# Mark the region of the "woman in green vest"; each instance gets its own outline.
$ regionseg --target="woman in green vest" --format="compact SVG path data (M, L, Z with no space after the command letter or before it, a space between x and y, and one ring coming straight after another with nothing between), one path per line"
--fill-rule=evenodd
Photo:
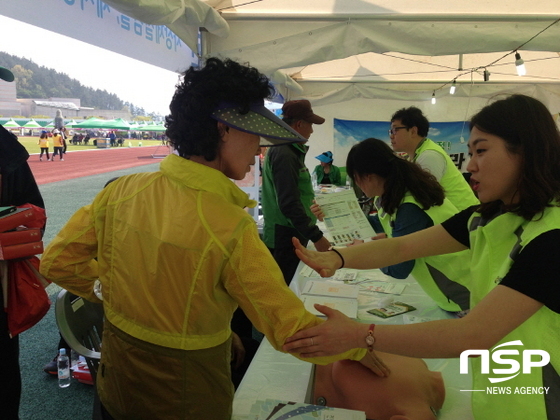
M373 137L354 144L348 155L346 165L347 173L355 184L369 197L374 197L374 204L377 210L377 219L381 224L375 223L376 230L384 232L380 237L400 237L430 227L442 222L458 212L457 208L446 198L443 189L434 176L417 165L398 157L386 143ZM467 256L465 252L411 260L380 268L384 273L398 279L404 279L411 274L429 296L444 310L456 313L467 310L469 306L469 291L459 283L465 283L469 275Z
M342 266L356 268L374 268L412 259L468 249L470 254L471 281L468 287L471 292L471 311L466 317L399 326L359 324L326 307L319 307L330 319L320 327L300 331L288 340L283 349L306 356L328 355L348 347L367 347L402 355L427 358L460 357L465 370L472 374L472 408L475 419L541 419L560 419L560 133L548 109L538 100L522 95L513 95L485 107L471 119L468 147L472 157L467 168L481 205L464 210L442 224L403 237L376 241L331 252L314 253L296 244L298 256L324 276L329 276Z

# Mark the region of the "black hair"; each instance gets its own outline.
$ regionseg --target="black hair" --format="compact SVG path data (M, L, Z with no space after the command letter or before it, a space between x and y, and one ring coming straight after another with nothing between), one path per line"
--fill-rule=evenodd
M400 120L402 124L409 129L413 127L417 127L418 135L422 137L427 137L430 125L428 119L423 115L422 111L418 108L412 106L408 108L403 108L395 112L391 118L391 122L394 122L396 120Z
M521 174L517 192L519 199L517 203L505 209L514 213L528 220L540 213L554 200L560 200L560 134L551 114L544 104L534 98L523 95L512 95L505 99L499 100L485 107L471 118L470 125L470 130L476 127L480 131L497 136L505 141L507 150L512 154L521 155ZM484 216L489 217L504 205L500 202L482 203L480 210Z
M408 190L425 211L433 206L442 205L445 198L444 190L434 176L416 164L396 156L392 149L384 141L374 138L369 138L354 145L347 156L346 171L355 184L356 179L371 174L377 175L385 179L384 193L381 198L381 205L387 213L394 214L404 198Z
M170 143L182 157L201 156L210 161L216 160L221 136L216 121L211 116L221 102L232 102L240 105L242 114L248 112L250 104L271 97L274 91L269 79L253 67L242 65L230 59L221 60L217 58L209 58L203 68L191 67L183 74L183 80L177 85L176 90L170 105L170 115L166 116L166 133Z

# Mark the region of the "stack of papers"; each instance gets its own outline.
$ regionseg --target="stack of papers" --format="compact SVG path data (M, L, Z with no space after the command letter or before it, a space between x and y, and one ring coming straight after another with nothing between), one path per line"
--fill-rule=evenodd
M253 404L250 414L244 418L250 420L345 420L366 420L365 412L352 410L313 405L303 403L285 402L278 400L268 399L266 400L258 400Z
M314 304L321 304L340 311L350 318L357 318L358 306L358 300L359 286L349 285L318 280L308 280L303 289L301 297L306 309L310 312L318 316L325 316L314 308Z

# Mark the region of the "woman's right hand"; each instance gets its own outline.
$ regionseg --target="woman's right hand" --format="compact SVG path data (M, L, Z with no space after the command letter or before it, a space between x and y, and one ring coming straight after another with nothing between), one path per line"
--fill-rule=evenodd
M316 271L322 277L332 277L341 265L341 260L339 255L335 252L322 252L312 251L303 246L297 238L293 237L292 240L297 256L307 265Z
M324 219L324 214L321 209L319 205L317 204L315 200L314 200L312 205L311 205L310 209L315 216L319 221L323 221Z

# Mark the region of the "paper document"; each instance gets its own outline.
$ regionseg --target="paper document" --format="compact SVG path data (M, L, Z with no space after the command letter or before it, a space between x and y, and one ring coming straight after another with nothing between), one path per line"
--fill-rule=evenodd
M351 243L354 239L363 240L369 240L376 235L376 234L360 207L357 199L353 190L343 190L345 191L327 194L319 194L315 196L315 200L320 206L325 216L324 223L335 245L343 245Z
M359 287L357 286L337 283L321 280L308 280L302 290L302 295L312 295L333 297L340 298L348 298L357 299L359 291Z
M385 283L384 284L374 285L362 285L360 291L370 294L371 293L375 293L394 294L398 295L402 294L406 286L405 284Z
M325 317L325 315L315 309L313 304L320 304L339 311L351 318L356 319L358 310L358 303L357 299L340 298L323 296L309 295L302 295L301 298L304 304L305 309L311 313L318 316Z

